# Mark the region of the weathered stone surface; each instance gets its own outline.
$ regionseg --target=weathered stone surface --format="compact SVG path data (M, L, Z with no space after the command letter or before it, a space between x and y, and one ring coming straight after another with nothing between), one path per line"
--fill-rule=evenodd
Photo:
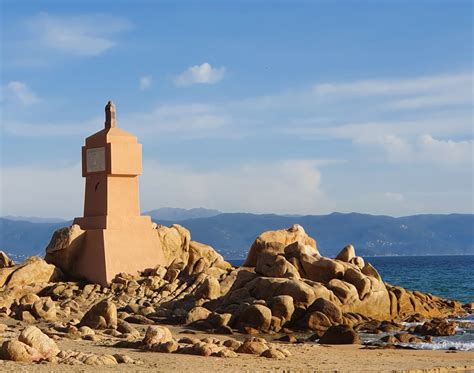
M294 305L297 307L306 308L316 299L315 290L309 285L304 282L293 279L281 278L274 278L258 277L247 283L246 287L251 295L257 299L269 299L281 295L288 295L292 297L294 301Z
M177 259L186 263L188 262L189 254L189 246L191 239L190 232L185 228L177 224L174 224L170 227L162 226L158 226L156 230L159 239L168 265Z
M306 314L301 325L303 329L307 330L311 330L315 331L324 332L333 324L327 316L321 312L317 311L313 311Z
M82 249L85 236L85 231L81 229L79 225L75 224L71 226L62 228L54 232L50 242L46 249L46 253L45 258L46 262L53 264L64 272L70 275L76 275L74 268L74 264L77 260Z
M261 252L257 257L257 261L255 269L256 272L265 276L269 277L273 277L292 278L299 279L300 277L299 273L297 268L287 261L283 255L275 255L265 252Z
M271 311L272 317L276 317L281 319L281 325L283 325L290 320L294 312L295 308L293 302L293 298L288 295L280 295L274 297L270 299L269 304Z
M249 338L244 341L242 345L239 346L236 350L237 353L241 353L250 354L260 355L269 348L266 342L261 338Z
M149 346L148 350L156 352L167 353L172 353L178 350L179 348L179 344L174 340L170 340L170 341L154 344L150 346Z
M435 319L430 321L425 322L423 325L419 325L415 327L414 331L422 335L437 336L448 336L456 334L456 323L447 321L440 319Z
M209 299L215 299L219 297L220 295L220 285L218 280L213 277L207 277L196 291L196 297L200 298Z
M17 340L10 341L4 341L0 349L0 359L5 360L10 360L18 362L25 362L27 363L40 360L44 357L35 349L31 347L24 343Z
M350 262L354 257L355 259L355 250L353 246L354 245L348 244L350 245L345 246L341 251L336 257L337 258L334 259L339 260L346 262Z
M275 348L270 348L266 350L260 355L260 356L268 358L279 359L283 359L286 357L284 353L279 350Z
M34 326L29 326L23 330L20 334L18 338L19 341L35 349L44 358L55 356L59 353L59 349L55 342L45 334L38 328Z
M46 283L54 281L59 279L61 275L61 271L53 265L47 263L42 259L38 257L30 257L25 262L18 266L0 269L0 286L19 287L30 284ZM2 275L6 273L6 276Z
M225 262L222 256L210 246L195 241L191 241L189 248L189 257L187 265L189 273L196 273L203 272L211 266L218 266L223 268L223 269L232 267L229 263Z
M154 325L148 327L146 331L145 336L142 343L146 345L152 345L156 344L165 343L173 340L171 332L167 327Z
M34 316L38 319L49 321L55 321L57 317L57 309L55 303L48 296L48 298L36 300L32 305L32 312Z
M123 334L127 334L131 336L136 338L140 336L140 332L137 329L127 322L119 319L117 323L117 331Z
M271 316L272 318L271 310L267 307L263 305L259 304L255 304L247 307L242 312L239 317L238 323L238 327L244 330L246 326L254 329L256 330L268 331L271 323Z
M186 317L186 324L189 324L193 322L206 319L211 315L211 311L203 307L197 306L199 307L195 307L189 311Z
M258 236L252 245L247 256L244 266L250 267L254 267L256 266L258 254L266 249L269 242L277 242L287 246L295 242L299 242L305 245L311 246L314 250L314 254L319 254L315 240L307 235L303 228L299 225L295 224L290 228L286 230L267 231Z
M351 328L347 326L343 325L338 325L336 326L331 326L324 334L319 341L319 343L324 344L362 344L359 335Z
M7 254L2 251L0 251L0 269L3 268L13 267L14 266L14 262L7 256Z
M115 304L108 300L104 300L97 303L90 308L86 313L81 320L80 324L96 329L117 328L117 310Z
M342 312L338 306L332 302L323 298L318 298L312 303L308 309L308 312L318 311L325 315L334 323L340 323L342 320Z

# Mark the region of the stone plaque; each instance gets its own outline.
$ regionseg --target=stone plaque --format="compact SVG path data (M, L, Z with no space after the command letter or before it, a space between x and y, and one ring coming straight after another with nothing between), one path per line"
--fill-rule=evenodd
M104 171L106 170L105 163L105 150L104 146L99 148L95 148L87 149L86 154L86 158L87 166L86 168L88 173L95 172L99 172Z

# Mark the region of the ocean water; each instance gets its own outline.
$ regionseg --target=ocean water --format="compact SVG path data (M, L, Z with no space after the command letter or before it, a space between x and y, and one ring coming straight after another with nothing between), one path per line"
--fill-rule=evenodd
M417 290L450 299L456 300L465 303L474 301L474 255L467 256L407 256L385 257L364 257L365 261L371 263L379 272L384 281L393 285L399 285L410 290ZM439 349L443 350L452 349L468 351L474 351L474 315L469 315L456 321L462 320L465 325L458 327L454 336L433 338L433 343L401 344L402 346L420 349ZM361 334L362 340L368 342L378 340L388 334ZM231 263L238 266L243 264L243 260L230 260Z

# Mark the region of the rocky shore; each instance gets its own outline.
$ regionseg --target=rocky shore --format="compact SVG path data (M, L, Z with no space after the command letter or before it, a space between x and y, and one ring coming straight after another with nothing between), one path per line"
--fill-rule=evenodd
M373 266L357 255L352 244L344 247L335 259L323 257L318 250L316 242L298 225L282 230L265 232L255 239L243 267L235 268L210 246L191 240L190 232L179 225L154 227L167 259L167 265L148 269L140 273L117 275L108 288L82 281L74 274L74 262L82 232L77 225L56 231L46 251L45 260L34 256L17 266L4 254L0 254L0 358L4 364L38 363L47 364L51 369L67 365L80 366L114 366L152 368L152 359L166 359L157 355L211 356L223 359L257 357L261 361L271 360L292 361L305 349L330 345L358 345L357 350L395 347L407 343L430 343L433 336L451 335L456 332L456 322L445 320L472 312L472 304L462 305L458 302L384 283L382 278ZM389 333L371 346L361 346L360 332ZM238 370L246 367L233 363L228 366ZM406 322L417 322L416 326L407 326Z

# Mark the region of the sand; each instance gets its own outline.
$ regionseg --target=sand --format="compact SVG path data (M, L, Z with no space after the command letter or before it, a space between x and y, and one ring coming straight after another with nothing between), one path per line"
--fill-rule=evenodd
M283 372L470 372L474 372L474 352L391 349L373 349L358 345L332 346L319 345L315 343L295 344L280 343L291 352L292 356L282 360L269 359L252 355L241 354L236 358L228 358L206 357L178 354L169 354L111 347L117 340L111 340L96 342L77 340L62 339L56 342L60 348L66 350L76 350L101 354L109 354L122 353L142 362L138 365L120 365L108 367L102 366L98 367L83 365L43 364L24 364L0 360L0 371L21 372L62 372L66 371L81 372L172 372ZM171 328L175 337L189 336L203 338L209 335L203 333L191 334L183 333L183 329L176 327ZM234 335L231 337L240 339L246 336ZM226 340L227 336L214 336ZM145 327L140 325L139 329L143 332ZM268 341L272 341L272 336L267 336Z

